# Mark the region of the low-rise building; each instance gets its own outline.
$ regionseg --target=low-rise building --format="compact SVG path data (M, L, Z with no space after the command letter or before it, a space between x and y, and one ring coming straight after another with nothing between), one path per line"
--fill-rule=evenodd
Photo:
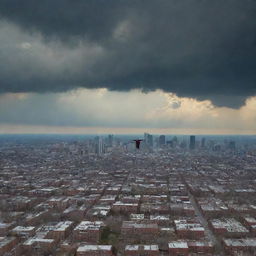
M256 249L256 238L246 238L242 239L223 239L223 243L224 247L225 250L228 255L235 255L235 252L238 251L247 252L251 252L252 254L250 255L255 255Z
M85 244L87 245L82 245L78 247L76 254L76 256L114 256L113 249L114 248L110 245L93 245Z
M71 221L63 221L58 223L51 229L47 235L47 238L56 239L54 240L59 241L65 239L67 236L71 231L72 225L73 227L73 222Z
M112 210L115 212L121 212L132 213L136 213L138 209L138 203L126 203L119 201L115 202L112 206Z
M135 221L143 221L145 217L145 215L143 214L138 214L132 213L134 214L130 214L130 220Z
M101 233L103 227L105 226L103 222L101 221L83 221L77 226L76 226L73 232L74 240L82 241L87 242L93 242L97 243L100 237L100 233Z
M212 242L204 241L189 241L188 243L189 251L193 253L198 253L202 254L213 253L214 251L214 247Z
M173 241L169 243L168 242L168 247L169 255L172 256L180 256L180 255L184 256L188 256L189 254L189 250L188 243L185 241Z
M158 256L160 255L158 245L127 245L125 248L125 256L139 256L137 255L144 256Z
M42 211L37 213L31 213L26 216L25 221L27 225L36 225L42 221L48 216L49 216L49 212L47 209L46 211Z
M12 229L11 233L14 235L16 235L23 238L27 238L33 236L35 233L35 227L31 226L23 227L25 226L17 226L13 229Z
M210 224L216 234L225 236L230 237L235 237L239 238L249 234L249 230L245 228L242 224L233 218L225 218L221 219L216 219L210 220Z
M168 223L170 221L170 217L167 215L150 215L150 219L151 221L156 223L160 225L164 225Z
M14 248L14 246L18 243L18 239L15 237L0 237L0 255L3 255L8 252Z
M179 238L187 238L198 239L204 237L204 228L201 224L197 222L184 219L180 219L182 220L176 220L174 221L175 227L176 232Z
M141 234L149 234L156 235L159 233L159 229L158 224L150 222L145 222L147 221L142 222L126 221L124 221L121 228L121 232L126 235Z
M37 255L41 253L52 253L55 248L56 244L54 239L48 239L33 237L34 238L30 238L23 243L22 246L25 253L25 255Z
M6 223L0 222L0 236L4 236L8 233L10 229L14 227L15 223L16 222Z

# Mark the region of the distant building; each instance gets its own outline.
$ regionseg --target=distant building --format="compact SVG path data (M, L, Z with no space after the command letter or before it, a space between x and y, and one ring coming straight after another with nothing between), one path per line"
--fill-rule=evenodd
M182 142L181 140L180 147L184 149L187 147L187 143L184 139Z
M101 137L97 136L95 139L95 153L99 155L102 155L104 152L104 146L103 141Z
M172 140L173 146L174 147L176 147L178 143L178 139L177 136L174 136Z
M108 134L108 137L107 142L108 146L113 147L113 144L114 136L110 134L109 136Z
M168 140L167 142L166 140L166 145L169 147L173 148L173 141L172 140Z
M203 148L204 149L206 145L205 146L206 139L204 138L202 138L201 143L201 148Z
M165 135L160 135L159 138L159 146L165 145L165 140L166 142Z
M196 136L192 135L190 137L190 142L189 146L190 150L194 150L195 148L195 137Z
M230 141L228 145L228 148L231 150L235 150L236 148L236 146L235 141Z
M153 135L146 133L144 133L144 140L145 144L151 147L153 147Z
M217 144L213 146L213 151L218 151L216 152L221 151L221 145L219 144Z

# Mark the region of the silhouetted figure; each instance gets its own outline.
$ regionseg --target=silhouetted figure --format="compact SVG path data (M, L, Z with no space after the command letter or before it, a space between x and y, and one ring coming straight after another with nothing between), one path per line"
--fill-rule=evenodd
M139 149L140 147L141 140L142 141L144 140L138 139L136 140L132 140L135 141L136 145L136 148Z

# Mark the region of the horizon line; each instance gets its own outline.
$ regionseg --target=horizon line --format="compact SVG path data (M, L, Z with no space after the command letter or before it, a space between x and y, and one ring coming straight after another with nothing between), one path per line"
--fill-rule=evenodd
M144 133L143 134L139 133L25 133L27 132L21 133L1 133L0 131L0 136L7 135L7 136L18 135L74 135L79 136L88 135L92 136L103 135L133 135L131 136L140 135L144 135ZM236 133L238 134L226 133L215 134L213 133L205 133L200 134L186 133L149 133L152 135L156 135L175 136L193 136L191 135L198 136L256 136L256 134L242 134ZM146 133L148 133L149 132L144 132Z

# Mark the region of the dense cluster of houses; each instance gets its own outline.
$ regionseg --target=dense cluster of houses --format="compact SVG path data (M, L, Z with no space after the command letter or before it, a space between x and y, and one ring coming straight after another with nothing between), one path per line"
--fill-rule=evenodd
M246 158L231 161L225 158L194 154L182 155L167 152L135 154L120 152L114 152L104 156L87 157L79 154L71 154L67 148L54 145L30 151L25 147L19 150L19 154L24 153L24 157L18 160L13 158L16 153L11 151L2 158L0 169L0 256L49 255L103 256L108 255L140 256L217 255L256 255L256 178L253 167L255 163L250 160L246 162ZM247 167L242 169L242 165Z

